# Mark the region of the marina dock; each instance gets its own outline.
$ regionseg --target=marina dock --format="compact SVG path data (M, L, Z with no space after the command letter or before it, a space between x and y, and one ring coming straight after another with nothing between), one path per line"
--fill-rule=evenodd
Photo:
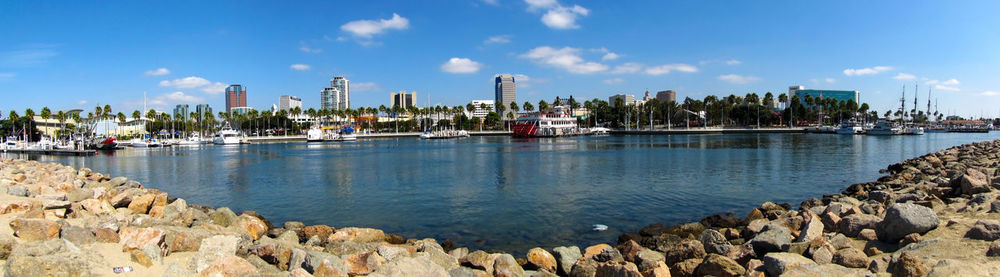
M1 152L8 153L18 154L37 155L45 155L68 156L92 156L96 155L96 150L69 150L51 149L47 150L39 149L6 149Z
M306 142L306 136L302 135L297 135L295 136L282 136L260 137L248 137L247 140L251 143L271 143L294 142ZM358 139L396 138L413 137L418 137L423 133L419 132L402 132L398 133L386 133L364 134L356 134ZM507 136L511 135L511 131L469 131L470 136Z

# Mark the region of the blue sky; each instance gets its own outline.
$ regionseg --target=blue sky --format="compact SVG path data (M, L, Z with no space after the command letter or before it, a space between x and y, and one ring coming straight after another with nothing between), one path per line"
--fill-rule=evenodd
M518 102L545 100L570 95L584 100L619 93L640 95L646 90L677 89L679 98L768 92L783 93L791 84L814 88L859 90L863 101L880 111L897 107L902 85L907 85L907 105L912 105L914 83L919 85L921 107L926 107L928 87L944 113L995 116L1000 112L1000 81L996 77L1000 62L1000 22L996 15L1000 1L767 1L638 1L467 0L461 1L174 1L158 2L106 1L102 2L0 1L0 111L49 108L92 110L95 105L111 104L117 112L141 109L144 91L151 107L167 111L178 103L209 103L217 110L223 108L223 86L236 83L247 86L249 105L267 109L283 94L300 96L306 107L319 107L319 93L333 75L346 75L352 82L352 106L388 105L390 91L417 91L421 104L463 105L472 99L493 99L493 75L500 73L518 74Z

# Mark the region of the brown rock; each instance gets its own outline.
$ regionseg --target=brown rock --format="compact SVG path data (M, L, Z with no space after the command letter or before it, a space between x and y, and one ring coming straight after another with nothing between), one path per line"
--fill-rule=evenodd
M761 219L765 218L763 213L760 209L754 208L748 214L745 220L746 222L750 222L754 220Z
M907 252L903 252L897 261L891 265L892 269L892 277L926 276L929 271L928 269L919 258Z
M266 224L263 221L256 217L244 214L241 214L237 219L232 225L238 230L247 234L253 238L253 240L257 240L266 233L268 229Z
M701 259L705 257L706 253L701 242L696 240L687 240L689 241L684 241L668 249L664 252L665 261L668 265L690 259Z
M98 228L95 232L96 241L104 243L119 243L119 234L110 228Z
M642 276L647 277L671 277L670 268L662 261L658 261L641 272Z
M610 276L633 277L642 277L642 275L637 268L635 264L628 262L621 263L599 263L596 269L595 276Z
M527 254L527 261L531 264L537 268L546 270L551 273L556 272L557 262L555 258L552 254L545 250L541 248L536 247L529 250Z
M915 243L923 241L923 240L922 236L918 233L912 233L905 236L900 240L899 245L901 247L903 247L912 243Z
M699 276L735 277L737 276L741 276L747 271L734 260L718 254L709 254L695 270L695 274Z
M348 270L348 274L353 275L364 274L368 274L375 270L379 266L384 264L388 261L383 258L375 251L371 251L371 252L349 255L343 260L344 267Z
M300 241L304 241L307 240L313 236L317 236L320 238L328 238L334 231L334 229L326 225L314 225L310 226L303 227L301 232Z
M851 268L866 268L870 264L870 260L868 259L867 255L860 250L855 248L846 248L839 250L835 253L833 258L833 262L840 265Z
M865 254L869 256L876 256L884 253L884 252L875 247L869 247L864 250Z
M585 259L591 259L595 256L601 253L604 249L611 248L612 248L610 245L606 244L597 244L599 245L595 245L585 248L583 255L584 260Z
M621 254L625 260L631 262L635 262L634 260L635 256L639 251L643 249L643 247L633 240L629 240L616 246L616 248Z
M105 201L97 199L86 199L79 202L85 210L92 213L96 215L100 215L109 214L114 212L114 207L109 203Z
M165 232L162 230L154 228L145 228L123 227L119 233L119 244L122 245L123 251L127 251L137 249L143 249L145 246L150 244L160 246L163 244L165 236Z
M153 259L147 255L147 254L142 251L138 250L133 250L129 251L131 261L135 262L148 268L149 267L153 265Z
M821 215L822 222L824 225L824 230L828 232L838 232L837 226L838 227L841 220L841 217L831 212L827 212Z
M867 241L875 241L879 238L877 238L877 234L875 230L868 228L861 230L858 234L858 238Z
M458 260L462 265L476 269L484 270L487 272L493 272L493 268L495 260L495 257L481 250L477 250Z
M222 276L229 277L246 276L258 273L257 269L254 265L242 258L232 255L224 257L216 260L216 261L199 273L199 276Z
M165 213L165 206L152 206L149 211L149 215L154 218L163 218Z
M996 257L1000 256L1000 241L995 241L990 244L986 253L986 256L991 257Z
M674 264L674 265L669 268L672 277L686 277L695 276L695 271L702 261L702 259L689 259Z
M323 260L319 266L314 269L313 274L314 277L344 277L348 276L347 273L341 271L327 260Z
M60 233L60 224L53 221L42 219L34 219L16 218L10 222L10 228L14 231L14 235L24 240L28 241L49 240L58 238Z
M135 214L147 214L149 210L151 205L156 197L156 194L148 193L141 196L134 198L128 205L128 209L132 211Z
M745 264L752 259L756 258L756 254L753 250L752 245L748 244L741 244L733 247L729 249L725 256L733 260L737 261L741 265Z

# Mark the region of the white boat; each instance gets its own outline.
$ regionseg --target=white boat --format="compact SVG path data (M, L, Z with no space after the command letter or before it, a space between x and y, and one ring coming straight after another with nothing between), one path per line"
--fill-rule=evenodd
M906 135L923 135L925 131L923 127L911 126L907 126L902 128L901 134Z
M332 136L330 140L333 141L353 141L357 140L357 136L355 134L351 133L337 133Z
M596 127L590 129L590 134L594 136L606 136L610 135L610 129L602 127Z
M576 118L569 115L568 110L563 109L560 105L547 112L541 112L524 114L517 119L513 125L512 137L551 137L580 135L584 133L577 127Z
M864 129L856 122L852 120L843 122L840 126L836 131L837 134L845 134L849 135L862 134L864 133Z
M135 138L137 139L134 139L130 140L129 145L133 147L134 148L145 148L149 147L149 146L148 142L143 139Z
M313 127L314 128L310 128L307 132L307 142L322 142L325 140L323 130L319 128Z
M200 135L194 134L183 140L177 142L176 145L181 146L196 146L202 144L203 142L199 136Z
M231 128L228 122L222 127L222 129L216 133L213 139L213 144L220 145L225 145L230 144L234 145L236 144L240 144L241 140L240 141L239 133Z
M467 131L463 130L440 130L442 131L426 132L419 137L422 139L444 139L463 138L471 136Z
M866 131L867 135L879 135L883 136L888 135L898 135L902 133L901 128L895 126L890 122L883 119L879 119L876 123L874 127Z
M21 141L14 137L7 137L3 143L0 147L4 150L19 150L24 149L24 145Z
M155 139L150 139L147 143L148 147L160 147L164 146L161 142L154 138Z

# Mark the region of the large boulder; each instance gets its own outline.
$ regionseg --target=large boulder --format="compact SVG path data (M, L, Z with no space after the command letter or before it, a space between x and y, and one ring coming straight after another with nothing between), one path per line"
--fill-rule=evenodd
M204 269L199 272L201 276L217 276L230 277L247 276L257 274L258 272L257 268L251 263L244 259L234 255L228 255L216 259Z
M545 270L551 273L557 272L557 268L558 264L555 258L552 254L545 250L541 248L536 247L529 250L526 256L528 262L536 268Z
M906 203L899 203L891 205L886 211L885 217L877 226L878 238L886 242L895 243L905 236L912 233L924 234L938 226L939 220L935 212L930 208L914 204Z
M19 244L13 249L3 266L6 276L92 276L104 269L96 266L104 259L99 254L85 252L67 240L56 240L36 241Z
M834 255L832 261L837 264L847 267L852 268L866 268L870 263L868 256L862 251L856 248L845 248L837 251Z
M985 174L975 169L966 169L966 170L962 176L957 179L961 193L971 195L979 193L985 193L990 192L989 180Z
M861 230L866 229L873 229L879 223L880 219L878 216L866 214L852 214L841 218L837 226L840 232L850 237L857 237Z
M327 242L332 242L349 241L362 243L384 241L386 236L382 230L367 228L361 228L349 227L337 230L327 238Z
M558 267L558 272L552 272L564 275L564 276L569 274L577 260L583 256L578 246L573 246L567 247L561 246L553 248L552 255L557 259L559 268Z
M58 238L60 233L60 226L57 222L44 219L38 219L16 218L10 222L10 228L14 231L14 235L24 240L28 241L49 240Z
M699 276L735 277L738 276L742 276L746 270L735 261L724 256L712 253L705 257L703 261L695 270L695 274Z
M610 276L633 277L641 277L643 276L637 268L635 264L627 262L613 262L611 263L601 263L596 267L595 276Z
M257 217L252 216L247 214L243 214L238 216L235 222L232 222L231 227L236 228L237 232L244 233L250 236L254 241L265 235L268 229L267 224L262 220Z
M707 229L701 233L699 237L699 241L704 245L706 253L723 254L728 252L732 245L726 238L723 234L715 230L711 229Z
M993 220L978 220L974 225L965 235L967 237L973 239L990 241L994 241L1000 238L1000 222Z
M119 235L119 243L122 247L123 251L142 249L147 245L153 245L162 246L165 238L165 233L163 230L155 228L141 228L125 227L120 230Z
M689 241L684 241L671 247L664 252L665 259L665 263L669 265L689 259L701 259L705 257L706 253L703 245L698 240L687 240Z
M783 274L788 270L794 267L804 265L815 264L813 261L800 255L792 253L787 253L778 252L774 253L769 253L763 257L764 268L767 273L772 276L779 276Z
M211 212L207 215L213 224L225 227L229 227L232 223L236 221L237 216L232 210L227 207L221 207Z
M801 231L795 241L798 242L809 242L816 238L821 237L823 233L825 227L822 221L822 219L817 216L810 216L810 220L806 221Z
M449 276L448 271L438 265L426 257L402 257L387 263L381 266L376 270L367 276L376 277L394 277L417 276Z
M497 277L516 277L523 276L524 272L523 268L519 265L513 256L509 254L499 254L494 261L494 268L493 275Z
M216 261L236 254L241 238L229 235L216 235L203 240L197 254L190 259L190 267L196 272L200 273L216 263Z
M775 224L769 224L766 230L757 235L749 242L752 246L754 250L758 255L766 253L783 251L787 251L791 242L792 238L791 232L783 226Z

